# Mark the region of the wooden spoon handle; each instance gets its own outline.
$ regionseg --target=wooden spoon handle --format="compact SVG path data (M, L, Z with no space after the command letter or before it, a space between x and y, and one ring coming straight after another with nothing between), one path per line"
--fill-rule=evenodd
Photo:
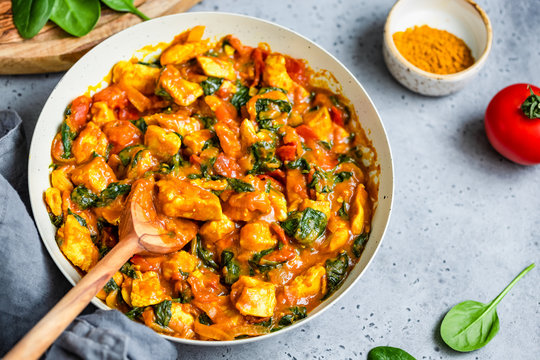
M140 250L137 239L125 239L120 242L79 281L30 331L5 355L4 360L19 359L38 359L72 321L88 304L91 300L108 281L121 266L135 253Z

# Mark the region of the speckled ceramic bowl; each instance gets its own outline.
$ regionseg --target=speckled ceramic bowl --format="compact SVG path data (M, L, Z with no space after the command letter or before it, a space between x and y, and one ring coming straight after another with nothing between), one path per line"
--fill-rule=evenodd
M393 194L393 166L390 148L384 127L375 107L365 90L352 74L334 57L316 44L297 33L275 24L247 16L223 13L199 13L195 12L167 16L145 22L125 30L105 40L80 59L62 78L46 102L37 123L31 145L28 171L30 198L35 221L45 246L58 267L73 285L80 280L80 276L72 264L64 257L55 241L55 229L49 219L43 199L43 193L48 188L51 159L51 143L61 124L66 106L76 97L93 87L94 91L107 85L102 80L110 71L114 64L121 60L127 60L137 55L137 51L147 45L173 41L174 36L197 25L206 25L205 36L216 40L228 34L234 34L247 45L254 46L261 42L267 42L273 50L308 60L309 65L316 70L325 69L332 73L337 83L328 85L339 91L350 100L367 135L377 152L377 162L380 167L378 202L372 221L370 238L359 261L338 290L310 313L308 317L282 330L262 336L231 341L205 341L184 339L161 335L170 340L182 343L204 345L223 345L242 344L275 336L300 326L320 314L347 292L360 277L375 255L384 235L390 216ZM101 309L108 309L107 305L95 297L91 302Z
M485 63L491 48L492 38L492 30L490 21L486 14L477 4L470 0L398 0L393 7L388 15L384 30L383 43L383 53L386 64L390 72L398 82L413 91L424 95L435 96L441 96L453 93L461 89L478 73ZM427 25L433 28L445 30L461 38L469 47L475 60L474 64L461 72L445 75L431 73L420 69L409 62L405 58L397 49L392 36L395 32L402 31L415 26Z

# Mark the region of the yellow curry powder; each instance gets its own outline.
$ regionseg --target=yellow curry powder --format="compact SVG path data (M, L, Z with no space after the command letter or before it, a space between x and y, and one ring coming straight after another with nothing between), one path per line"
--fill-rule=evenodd
M452 74L464 70L473 64L474 60L470 49L464 41L458 37L446 31L432 28L426 25L406 29L404 32L397 32L393 34L393 39L396 46L400 53L411 63L422 70L438 74Z

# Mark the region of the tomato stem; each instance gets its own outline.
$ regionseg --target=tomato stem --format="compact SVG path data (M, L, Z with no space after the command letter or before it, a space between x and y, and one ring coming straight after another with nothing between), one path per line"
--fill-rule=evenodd
M530 119L536 119L540 118L540 95L534 93L530 85L528 87L530 91L531 95L527 97L521 106L521 110L523 111L524 115Z

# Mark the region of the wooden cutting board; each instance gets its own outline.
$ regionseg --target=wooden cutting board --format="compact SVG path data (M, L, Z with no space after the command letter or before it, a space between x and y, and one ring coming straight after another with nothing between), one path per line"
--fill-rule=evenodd
M118 13L103 6L101 18L95 28L86 36L79 38L69 35L53 23L49 21L45 27L33 39L23 39L19 34L12 21L11 0L0 0L0 74L24 74L54 72L68 70L77 60L94 46L110 36L126 28L142 21L138 16L128 13ZM151 18L185 11L202 0L135 0L135 5L144 13Z

